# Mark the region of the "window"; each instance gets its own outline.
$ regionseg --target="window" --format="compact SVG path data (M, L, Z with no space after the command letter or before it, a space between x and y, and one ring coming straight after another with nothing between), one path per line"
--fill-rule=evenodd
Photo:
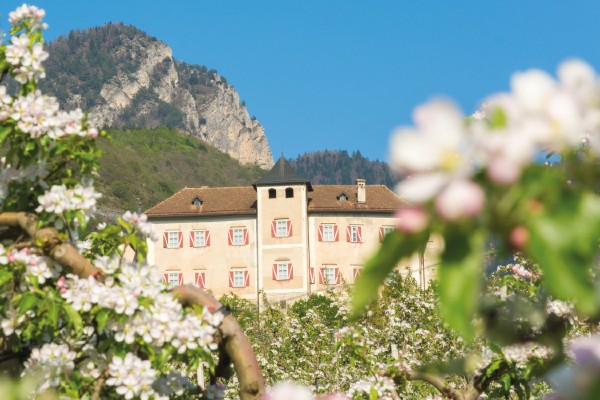
M363 267L361 266L354 266L353 269L353 281L356 282L356 280L362 271Z
M210 246L210 232L207 230L193 230L195 231L190 231L190 247L203 247Z
M293 268L292 264L287 261L283 262L280 261L273 264L273 268L272 275L273 280L288 280L293 279Z
M229 286L235 288L244 287L249 286L249 275L248 271L244 270L234 270L229 272Z
M343 193L341 194L337 197L338 200L343 202L348 200L348 198L346 194Z
M176 248L183 247L183 236L182 232L178 231L167 231L169 232L164 232L163 237L163 247L166 248Z
M339 236L338 233L338 229L337 225L333 224L320 224L319 227L318 237L319 241L323 241L328 242L338 241Z
M248 244L248 230L243 227L235 227L229 229L228 239L229 245L239 246Z
M329 285L335 285L340 283L340 279L339 268L332 266L326 266L320 269L319 283Z
M183 275L181 272L177 271L169 271L165 273L164 274L164 278L169 287L172 287L183 284Z
M234 228L233 231L233 244L236 245L243 245L244 243L244 230L239 228Z
M269 189L268 192L269 198L276 198L276 190L274 189Z
M357 243L361 243L363 242L362 237L362 227L358 225L349 225L347 228L347 240L348 242Z
M384 237L391 232L395 230L395 226L391 226L387 225L389 226L381 226L379 230L379 236L380 242L382 242Z
M192 204L192 205L197 206L202 205L203 202L202 201L200 197L198 196L197 196L193 199Z
M278 219L272 221L271 230L271 237L287 237L292 236L292 222L288 219Z
M294 197L294 193L293 188L286 188L285 190L285 194L286 198L292 198Z

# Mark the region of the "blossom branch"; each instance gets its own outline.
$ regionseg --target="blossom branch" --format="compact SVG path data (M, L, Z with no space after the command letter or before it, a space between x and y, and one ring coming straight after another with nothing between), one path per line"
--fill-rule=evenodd
M247 400L260 399L264 394L264 384L260 369L250 342L233 316L229 315L224 318L219 330L222 336L222 342L220 345L233 363L240 384L239 395L241 400ZM209 307L216 310L220 308L222 304L209 294L198 288L188 285L173 287L172 292L178 296L179 300L182 305L198 305L204 307Z
M0 226L6 226L15 228L19 228L29 235L38 246L43 249L46 254L76 275L81 278L86 278L93 275L98 281L103 281L103 276L102 271L94 266L91 262L81 255L77 249L72 245L60 239L59 233L56 229L47 227L48 228L37 229L37 224L38 220L35 214L20 212L0 212Z

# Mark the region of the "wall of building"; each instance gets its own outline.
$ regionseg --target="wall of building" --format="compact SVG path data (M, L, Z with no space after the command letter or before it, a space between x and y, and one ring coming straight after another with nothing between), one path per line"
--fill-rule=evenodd
M231 292L247 298L255 298L257 279L256 273L257 253L256 217L251 216L220 216L185 219L180 218L172 219L156 219L152 221L155 232L160 239L156 242L151 243L149 251L149 262L157 264L161 273L180 271L183 275L183 284L194 284L195 272L204 272L206 287L212 290L217 297L223 294ZM229 229L234 227L245 227L248 231L248 244L237 246L229 245L228 240ZM229 273L235 270L247 271L249 276L249 287L229 288ZM194 230L207 230L210 234L210 245L203 247L192 247L190 241L190 232ZM178 248L163 248L163 236L164 232L183 232L183 246Z
M175 218L157 218L152 220L154 231L160 240L149 244L149 262L158 265L161 273L182 272L184 284L194 284L196 272L204 272L206 288L210 290L218 297L228 292L253 300L257 298L257 290L263 290L272 301L291 300L303 297L310 293L323 291L329 286L326 282L319 283L319 272L323 267L339 268L340 283L354 283L356 273L377 250L380 244L380 231L382 227L394 228L394 216L371 213L306 213L306 190L304 186L297 186L294 199L286 199L284 195L275 199L269 199L267 188L258 188L258 216L232 216ZM424 285L433 278L443 244L441 238L431 238L423 260L417 255L400 262L397 267L402 273L409 274ZM271 234L271 220L288 217L292 222L292 236L274 239ZM228 230L233 227L245 227L248 231L248 244L240 246L228 245ZM293 265L293 278L288 280L273 279L273 263L288 262ZM210 232L210 245L205 247L192 247L189 232L194 230L206 230ZM230 271L247 271L249 278L249 287L229 287L229 275ZM163 232L183 232L183 247L163 248ZM338 229L338 240L330 242L319 240L319 225L334 224ZM347 241L347 226L357 226L361 227L362 241L358 243ZM311 283L311 269L314 275L314 283ZM282 194L285 187L279 187Z
M307 250L306 241L308 225L306 215L306 186L303 184L297 185L273 186L257 186L257 222L260 233L258 254L260 279L259 286L268 296L278 298L299 295L305 295L307 291ZM289 280L281 280L273 277L273 265L282 262L287 262L294 271ZM273 221L284 220L291 222L291 235L283 237L274 236L272 230ZM291 189L294 197L286 197L286 189ZM275 190L276 198L269 198L269 190Z

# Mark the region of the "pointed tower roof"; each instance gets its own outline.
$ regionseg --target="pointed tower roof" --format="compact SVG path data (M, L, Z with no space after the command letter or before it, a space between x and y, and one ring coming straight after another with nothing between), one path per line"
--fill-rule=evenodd
M254 187L258 186L273 185L298 184L306 184L309 191L313 190L310 182L299 175L297 173L285 158L283 154L269 172L262 178L253 184Z

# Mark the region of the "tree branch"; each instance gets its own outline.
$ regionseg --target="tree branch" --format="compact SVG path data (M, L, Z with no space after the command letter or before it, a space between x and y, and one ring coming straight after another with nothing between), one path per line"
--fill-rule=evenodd
M450 399L455 400L475 400L480 394L470 385L463 391L452 388L442 377L429 373L428 373L411 370L406 372L406 378L411 381L423 381L435 387L441 394ZM397 377L394 377L394 381L398 384L400 384L401 375Z
M241 400L249 400L260 399L264 394L264 384L260 369L250 343L237 322L233 316L229 315L224 318L219 330L222 336L222 342L219 346L224 349L226 354L233 363L240 386L239 395ZM209 307L216 310L223 305L213 297L201 289L188 285L173 287L172 292L178 296L179 300L182 305L198 305L204 307Z
M0 212L0 225L19 228L30 236L35 244L41 248L45 253L71 272L82 278L93 276L98 280L102 282L105 280L101 270L95 267L91 262L81 255L77 249L70 243L66 243L60 239L59 232L53 228L47 228L37 229L37 218L35 214L20 212Z

